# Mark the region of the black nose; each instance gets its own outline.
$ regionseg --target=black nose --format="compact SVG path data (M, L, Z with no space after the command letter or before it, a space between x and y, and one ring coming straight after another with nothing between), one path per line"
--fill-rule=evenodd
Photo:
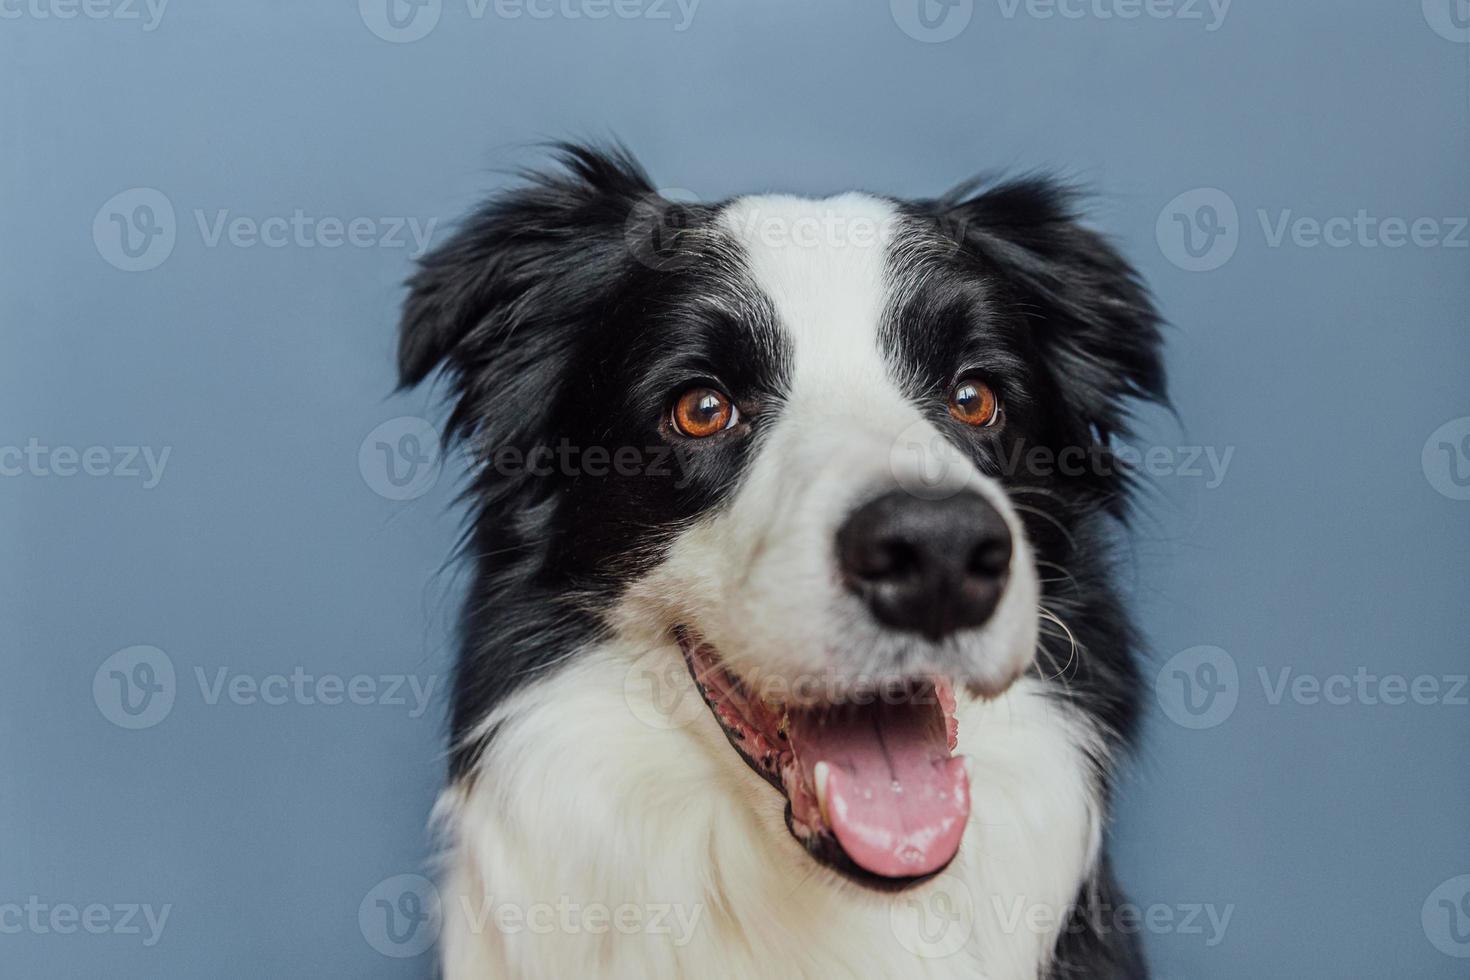
M894 628L918 632L935 641L957 630L982 624L993 614L1006 584L1012 551L1012 538L1003 516L979 494L963 493L939 500L925 500L903 492L894 492L869 502L852 513L837 534L838 557L847 587L865 601L878 620Z

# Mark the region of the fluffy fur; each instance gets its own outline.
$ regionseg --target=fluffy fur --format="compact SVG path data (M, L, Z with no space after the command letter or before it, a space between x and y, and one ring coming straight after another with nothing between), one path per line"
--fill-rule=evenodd
M1118 901L1103 846L1113 770L1134 736L1140 700L1132 629L1108 577L1108 543L1126 514L1127 480L1107 451L1135 399L1164 399L1157 316L1130 267L1101 237L1076 222L1067 192L1044 179L966 186L940 199L905 202L859 193L818 201L766 195L701 206L665 202L623 151L564 146L559 167L491 200L421 266L404 307L399 364L405 386L442 370L455 394L449 427L475 459L465 553L475 566L456 677L451 782L439 806L447 842L442 953L447 980L494 977L859 976L1130 979L1145 975L1134 938L1099 926L1095 913ZM870 891L813 861L783 825L784 798L742 762L696 696L673 634L695 628L739 674L781 679L939 673L961 678L958 752L968 757L973 810L958 856L938 878L893 896ZM999 608L983 627L931 643L874 624L832 573L832 536L846 515L875 494L929 480L933 460L901 448L942 446L947 490L979 493L1005 517L1017 544ZM687 934L611 928L500 928L486 911L562 905L678 909L698 920ZM741 405L740 431L689 444L667 431L668 399L690 381L716 381ZM958 371L979 371L1002 396L1003 426L980 433L960 432L944 412L944 393ZM1016 465L1034 448L1086 458L1080 469ZM593 463L588 447L637 452L636 472ZM524 464L536 447L572 447L574 463ZM692 698L698 710L668 715L669 696Z

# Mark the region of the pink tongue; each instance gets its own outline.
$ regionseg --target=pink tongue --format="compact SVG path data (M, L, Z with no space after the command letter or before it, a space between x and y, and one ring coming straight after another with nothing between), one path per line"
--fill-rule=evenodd
M831 828L846 854L867 871L890 878L927 874L943 868L956 854L970 808L968 779L962 758L953 758L945 718L932 689L926 687L917 700L927 703L887 703L880 699L871 704L818 711L792 711L789 732L796 759L811 785L815 785L817 763L826 762L826 799Z

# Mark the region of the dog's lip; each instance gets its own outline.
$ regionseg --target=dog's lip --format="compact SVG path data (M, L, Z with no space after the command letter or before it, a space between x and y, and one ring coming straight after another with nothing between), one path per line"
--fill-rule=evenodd
M789 796L781 778L779 764L791 755L790 743L778 729L775 746L754 731L759 724L744 716L730 718L730 713L736 710L735 699L720 696L730 692L744 698L751 710L769 710L752 697L739 678L718 662L701 666L697 652L703 643L682 625L675 630L676 637L698 692L716 718L722 731L731 745L750 768L785 795ZM721 690L718 685L731 684L732 691Z
M942 872L956 853L969 810L969 789L962 762L953 756L957 723L952 689L945 679L919 678L906 682L907 692L893 707L832 704L785 706L762 700L724 664L715 648L682 626L674 632L696 686L730 744L747 766L786 797L785 821L790 832L815 860L861 885L884 891L902 890ZM872 759L881 759L877 778L872 772Z

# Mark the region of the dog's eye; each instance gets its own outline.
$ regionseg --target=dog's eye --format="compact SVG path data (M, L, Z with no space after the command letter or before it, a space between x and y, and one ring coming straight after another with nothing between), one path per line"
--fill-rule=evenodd
M987 427L995 424L1000 415L1000 404L998 396L988 384L976 377L966 377L957 382L950 394L949 409L952 416L969 425L977 427Z
M685 390L674 403L671 414L671 420L674 427L680 434L693 438L707 438L735 425L738 420L738 412L730 397L713 388L700 386Z

